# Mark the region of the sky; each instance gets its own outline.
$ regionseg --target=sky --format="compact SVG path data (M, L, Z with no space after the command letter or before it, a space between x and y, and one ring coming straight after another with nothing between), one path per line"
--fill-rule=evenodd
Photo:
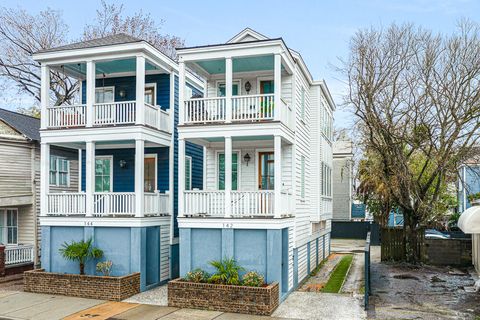
M340 66L340 59L348 56L349 39L361 28L388 26L391 22L402 23L407 22L416 24L436 32L449 33L454 29L459 19L468 18L480 23L480 0L474 0L344 0L249 1L193 1L164 0L148 1L123 1L125 13L132 14L139 11L150 12L154 19L158 19L162 32L178 36L184 39L187 46L223 43L246 27L250 27L271 38L282 37L290 48L300 52L315 80L325 79L337 105L335 116L335 128L347 128L351 126L353 117L342 105L342 95L345 91L346 85L335 67ZM81 34L84 25L93 21L101 0L64 1L36 0L10 1L0 0L0 7L21 7L32 13L49 8L61 11L69 28L70 38L78 38ZM32 102L29 98L14 96L0 95L0 107L14 108L20 105L27 106Z

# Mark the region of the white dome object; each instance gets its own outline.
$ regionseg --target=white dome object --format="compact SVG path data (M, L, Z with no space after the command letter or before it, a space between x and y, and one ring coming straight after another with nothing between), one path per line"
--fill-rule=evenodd
M480 233L480 206L472 206L463 212L460 217L458 221L458 226L464 233L469 234L476 234Z

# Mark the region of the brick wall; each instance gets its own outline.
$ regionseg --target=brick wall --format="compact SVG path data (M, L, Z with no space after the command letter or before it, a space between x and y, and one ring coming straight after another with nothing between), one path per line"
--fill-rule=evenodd
M168 305L173 307L188 308L193 308L226 312L243 313L259 315L269 315L279 306L279 286L277 282L266 287L257 287L233 286L186 282L178 279L168 282Z
M44 272L43 268L38 270L30 271L24 273L24 291L28 292L56 294L62 295L114 301L120 301L140 292L140 273L136 273L121 277L111 277L84 275L64 274Z
M5 246L1 245L0 246L0 277L5 276Z
M21 264L7 265L5 268L5 274L6 276L18 274L22 274L26 271L33 270L34 268L34 264L33 262L31 263L25 263Z
M472 243L471 239L425 239L426 253L426 263L434 265L468 266L472 266Z

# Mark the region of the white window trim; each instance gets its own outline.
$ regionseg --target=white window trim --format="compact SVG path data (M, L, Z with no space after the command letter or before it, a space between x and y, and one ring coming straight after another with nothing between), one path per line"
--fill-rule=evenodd
M241 150L239 149L232 149L232 153L237 153L237 190L231 190L234 191L238 191L242 190L241 187ZM223 154L226 152L223 150L216 150L215 153L215 190L220 191L225 191L219 189L219 154Z
M113 155L98 155L100 156L95 156L95 160L100 159L110 159L110 190L106 192L114 192L112 191L113 189ZM105 191L103 192L94 192L97 193L106 193ZM95 181L94 184L95 186Z
M154 90L153 99L153 106L156 106L157 104L157 83L146 83L145 85L145 89L150 88L154 87L153 88Z
M0 238L0 243L2 243L7 246L14 246L18 245L19 231L18 208L12 208L8 207L10 208L1 208L0 211L0 215L3 215L3 221L2 228L4 228L6 233L3 235L5 239ZM16 242L7 244L8 238L7 213L10 209L11 210L15 211L16 217L16 222L17 222L16 226L15 226L17 230L16 237Z
M70 187L71 171L71 160L65 157L54 155L50 155L50 158L54 157L55 158L56 166L55 174L56 178L55 180L55 184L52 184L50 180L50 174L52 171L50 167L49 169L49 184L50 186L61 187L66 187L66 188ZM59 161L59 160L66 160L67 162L67 185L62 185L61 186L59 176L60 178ZM49 162L49 167L51 164L51 162Z
M185 171L186 175L188 171L189 175L189 181L190 189L186 189L185 187L185 190L193 190L192 181L192 157L187 155L186 154L185 159L189 159L189 163L190 165L187 171L186 169Z
M115 86L106 86L104 87L95 87L95 93L96 95L97 91L105 91L107 89L112 89L113 91L113 101L111 102L96 102L96 97L95 100L95 104L110 103L116 102L115 101Z
M239 96L243 95L242 80L240 79L233 79L232 82L232 87L233 88L234 83L238 85L238 96ZM216 80L215 91L216 96L219 97L218 92L219 94L219 86L222 84L226 86L226 80ZM234 90L232 88L232 92L233 94L233 91Z
M157 191L158 189L158 155L155 153L151 153L153 154L146 154L144 155L144 159L150 158L154 158L155 160L155 173L154 190ZM113 174L113 171L112 172Z

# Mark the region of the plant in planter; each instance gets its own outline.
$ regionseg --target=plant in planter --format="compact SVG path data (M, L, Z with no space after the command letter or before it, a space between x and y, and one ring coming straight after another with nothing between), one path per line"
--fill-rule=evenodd
M77 242L73 240L70 244L65 242L59 250L60 253L65 259L78 262L79 264L80 275L84 275L85 262L92 259L100 259L103 255L103 251L97 248L92 246L92 238L86 241L82 240Z
M199 268L197 268L187 273L185 277L185 280L190 282L199 283L205 283L209 281L210 275L205 271Z
M218 270L209 278L209 282L212 283L218 284L237 285L241 284L239 272L245 269L239 265L233 258L224 258L226 259L215 261L211 261L210 264Z
M113 264L113 262L109 260L101 262L99 262L97 263L96 267L96 271L103 274L103 276L110 276Z
M255 287L260 287L264 285L265 284L264 277L260 274L254 271L249 271L243 276L242 280L242 284L246 286Z

